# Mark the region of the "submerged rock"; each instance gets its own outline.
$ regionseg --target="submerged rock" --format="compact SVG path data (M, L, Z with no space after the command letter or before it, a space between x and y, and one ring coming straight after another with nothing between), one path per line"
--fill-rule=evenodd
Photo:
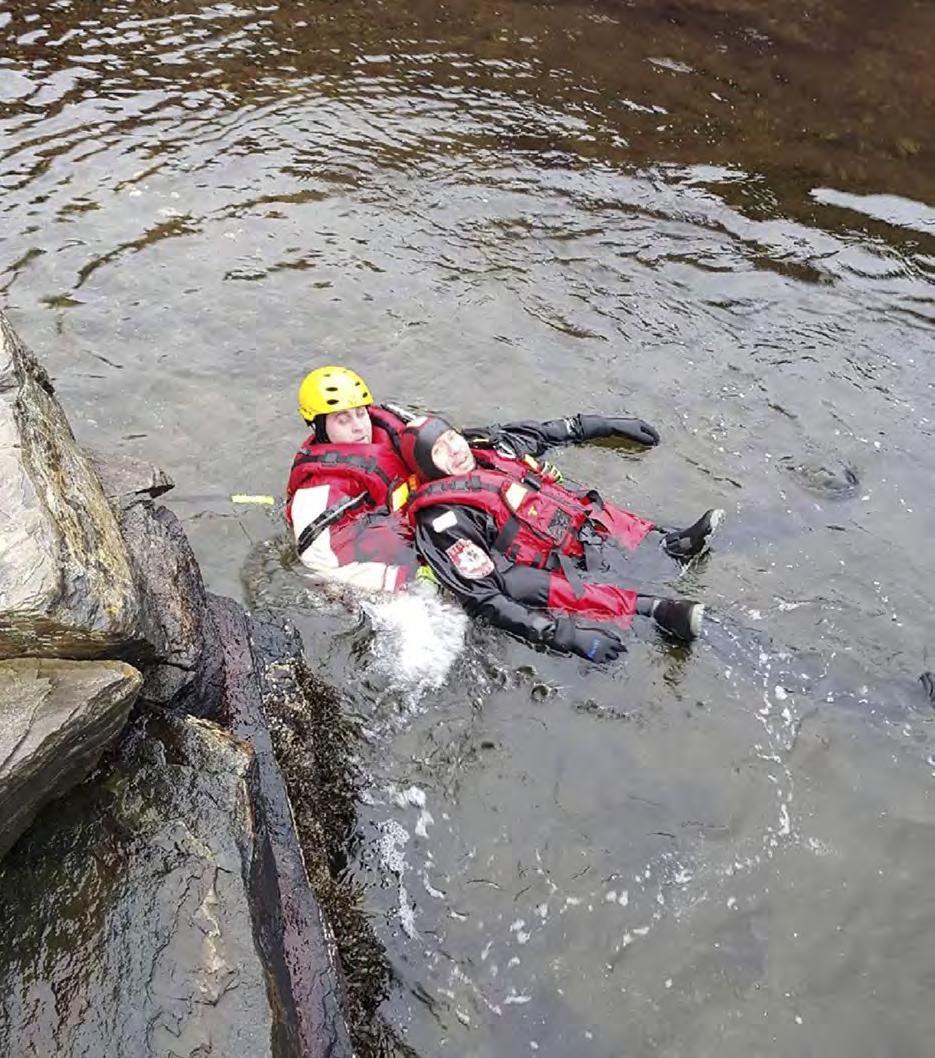
M0 858L31 823L42 806L83 780L97 763L105 747L112 743L123 727L143 680L139 672L125 663L106 661L90 662L38 659L25 659L0 662Z
M257 941L254 902L268 905L262 870L257 870L257 837L250 790L254 777L254 754L247 744L206 721L156 713L138 719L123 740L118 761L102 783L81 786L53 812L48 810L0 868L0 901L5 909L5 928L0 935L0 1052L9 1058L31 1055L82 1056L96 1054L132 1057L223 1055L251 1058L300 1054L283 1040L281 1013L268 986L268 969Z
M86 454L77 445L47 375L0 314L0 658L30 655L81 658L115 655L134 660L148 651L139 626L139 601L126 551L112 510Z
M860 484L857 469L851 464L835 456L810 458L802 460L792 456L783 456L777 463L805 489L827 499L846 499L856 494Z

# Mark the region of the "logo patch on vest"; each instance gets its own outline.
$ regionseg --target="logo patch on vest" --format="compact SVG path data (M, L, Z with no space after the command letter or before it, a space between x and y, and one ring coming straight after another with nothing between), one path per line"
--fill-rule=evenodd
M565 512L560 510L555 512L548 526L548 532L552 539L559 543L563 540L569 528L571 521L571 516Z
M446 552L461 575L468 579L479 579L493 573L495 568L491 559L478 545L464 538L459 538L456 542L446 549Z

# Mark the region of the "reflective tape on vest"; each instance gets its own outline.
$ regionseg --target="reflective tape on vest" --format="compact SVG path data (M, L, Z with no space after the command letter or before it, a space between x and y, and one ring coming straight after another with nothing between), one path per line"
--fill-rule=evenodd
M509 485L504 494L504 498L507 505L513 512L516 512L523 501L529 490L516 482Z
M409 497L409 488L408 483L404 482L392 491L390 498L390 510L397 511L404 507Z

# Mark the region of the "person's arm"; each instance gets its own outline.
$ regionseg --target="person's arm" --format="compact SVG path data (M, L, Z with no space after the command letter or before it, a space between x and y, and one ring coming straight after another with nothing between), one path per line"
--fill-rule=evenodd
M579 414L574 416L541 422L526 421L465 429L464 434L471 443L505 447L518 457L526 455L538 457L553 447L606 438L620 438L650 447L659 443L659 434L651 425L637 418Z
M432 508L417 515L416 544L420 555L442 584L457 595L470 615L480 617L524 640L598 661L611 660L625 648L614 632L530 605L513 597L509 584L532 601L539 602L537 586L521 584L523 567L518 567L501 554L490 549L489 537L496 529L487 515L470 509L449 506Z
M305 566L323 580L347 584L364 590L393 591L401 589L418 567L409 527L400 515L375 515L365 495L355 496L337 483L319 478L297 489L287 506L287 518L292 526L300 559Z

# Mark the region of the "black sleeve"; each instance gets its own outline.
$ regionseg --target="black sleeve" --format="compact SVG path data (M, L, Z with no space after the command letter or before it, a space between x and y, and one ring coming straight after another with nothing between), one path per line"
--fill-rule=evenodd
M514 455L520 457L524 455L539 457L551 448L584 440L578 415L570 417L545 421L525 421L465 429L464 434L471 443L494 447L506 447Z
M496 536L496 526L488 515L470 508L438 505L418 514L416 520L416 546L421 556L431 568L441 583L457 595L470 615L483 617L491 623L523 639L538 643L549 643L555 630L555 619L543 609L548 597L548 573L536 578L536 571L518 567L490 547ZM522 602L513 595L515 591L525 597Z

